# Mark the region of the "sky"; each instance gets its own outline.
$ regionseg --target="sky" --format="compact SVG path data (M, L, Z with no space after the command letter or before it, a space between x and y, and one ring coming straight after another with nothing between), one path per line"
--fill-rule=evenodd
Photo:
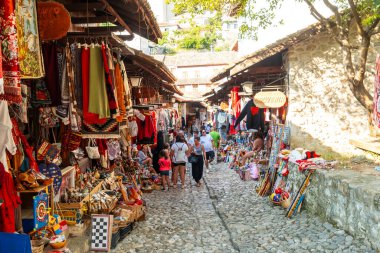
M239 52L242 56L251 53L288 35L304 28L316 22L315 18L312 17L308 8L305 3L299 2L292 0L284 0L284 3L280 9L276 13L276 18L279 20L283 20L284 25L278 25L277 27L269 28L265 30L259 30L258 35L258 41L241 41L239 45ZM148 0L155 15L158 15L158 21L160 21L160 13L162 9L162 0ZM330 16L331 12L327 9L321 1L316 1L316 5L317 9L321 11L325 16ZM265 0L258 0L259 6L265 3Z

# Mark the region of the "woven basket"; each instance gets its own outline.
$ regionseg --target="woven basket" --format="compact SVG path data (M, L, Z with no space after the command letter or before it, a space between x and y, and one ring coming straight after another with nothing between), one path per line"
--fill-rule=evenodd
M42 240L31 240L32 249L32 253L43 253L45 244L44 243Z
M143 188L140 190L144 193L152 193L154 189L152 188L145 189Z

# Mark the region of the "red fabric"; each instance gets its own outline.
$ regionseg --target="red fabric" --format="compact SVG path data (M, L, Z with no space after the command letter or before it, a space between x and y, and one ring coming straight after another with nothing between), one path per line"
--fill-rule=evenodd
M21 203L21 201L17 194L13 180L13 179L10 173L6 172L2 163L0 163L0 197L4 202L0 207L0 232L7 232L11 233L15 232L15 210Z
M171 163L170 159L167 159L163 157L164 158L160 158L158 161L159 167L160 165L159 170L162 171L167 171L171 170Z
M2 55L2 66L4 86L4 94L0 94L0 100L5 100L14 103L20 103L22 102L20 78L20 72L18 54L18 42L16 25L15 16L15 0L0 0L0 36Z
M107 151L107 143L105 142L108 142L104 139L96 139L96 141L100 155L105 155Z
M259 112L259 108L257 107L251 107L250 110L251 110L251 114L254 116L255 115Z
M99 117L97 114L91 113L88 111L89 103L89 70L90 56L90 52L89 48L83 48L82 51L82 82L83 104L83 117L84 121L88 124L102 124L106 123L107 119L99 119Z
M114 89L111 76L110 71L108 64L108 60L106 51L106 47L103 43L101 47L101 48L103 63L104 68L105 72L106 87L108 102L110 109L112 115L115 115L117 111L118 108L117 103L115 97Z
M39 170L38 164L37 163L33 155L33 147L30 146L26 138L23 134L19 129L18 124L16 119L13 118L11 119L12 123L12 132L15 139L17 139L17 143L18 143L20 139L25 153L29 160L29 162L30 168L38 172Z
M138 135L137 137L140 141L146 138L150 139L155 134L153 124L152 117L149 115L145 115L144 113L145 119L144 121L140 120L137 116L136 120L138 127Z
M157 120L155 111L152 111L151 114L153 126L154 136L154 143L157 143Z
M233 124L230 125L229 134L232 135L238 134L237 133L237 131L235 129Z
M240 95L239 97L238 93L240 89L240 86L236 86L232 88L231 93L231 102L232 106L233 114L236 118L238 117L241 111L240 99Z

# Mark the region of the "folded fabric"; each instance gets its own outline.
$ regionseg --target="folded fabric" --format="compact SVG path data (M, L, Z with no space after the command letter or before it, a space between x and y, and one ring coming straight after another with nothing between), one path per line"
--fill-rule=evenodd
M29 235L25 234L21 234L7 233L0 232L0 252L24 253L31 253L31 244L30 240Z

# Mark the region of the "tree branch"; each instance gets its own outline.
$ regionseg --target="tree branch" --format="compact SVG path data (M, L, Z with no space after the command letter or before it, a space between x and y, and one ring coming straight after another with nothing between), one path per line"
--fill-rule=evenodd
M374 35L380 32L380 27L379 22L380 24L380 18L377 18L372 24L372 25L368 27L367 32L370 36Z
M333 12L336 17L337 22L338 26L342 27L343 26L342 21L341 14L339 13L339 9L328 0L323 0L324 4Z
M367 34L363 27L362 22L362 21L359 14L357 10L357 6L355 4L353 0L348 0L348 2L350 6L351 11L353 15L359 29L360 33L362 36L366 36Z

